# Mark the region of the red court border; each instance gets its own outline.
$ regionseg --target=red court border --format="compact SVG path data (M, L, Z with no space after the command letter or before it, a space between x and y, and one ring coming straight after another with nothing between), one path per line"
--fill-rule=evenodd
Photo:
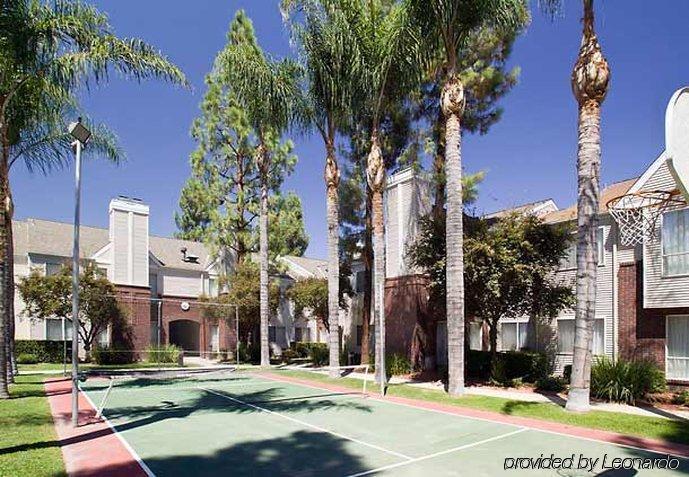
M689 454L689 445L682 444L628 435L607 431L581 427L524 417L510 416L494 412L437 403L433 402L395 396L387 396L383 399L377 394L368 392L366 396L384 402L390 402L465 417L478 419L524 427L530 429L601 442L622 446L631 447L663 454L687 458ZM352 388L346 388L341 386L298 378L278 375L271 372L264 372L259 374L270 379L338 392L352 392Z
M75 429L71 424L71 379L47 379L44 384L67 473L70 477L145 477L149 476L135 456L105 420L95 418L96 411L90 402L82 392L79 393L79 426Z

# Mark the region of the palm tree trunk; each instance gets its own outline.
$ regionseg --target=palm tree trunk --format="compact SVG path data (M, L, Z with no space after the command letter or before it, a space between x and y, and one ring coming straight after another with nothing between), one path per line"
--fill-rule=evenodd
M372 269L373 255L372 232L372 191L366 183L366 201L365 222L363 255L364 269L364 291L362 311L362 335L360 351L361 355L360 364L369 364L369 356L371 308L372 300Z
M594 31L593 0L584 0L584 33L578 59L572 75L572 87L579 106L577 174L578 174L578 192L577 211L578 215L576 302L575 315L575 336L571 383L566 409L570 411L584 412L590 410L590 380L592 353L592 339L595 316L597 265L597 253L596 240L598 220L600 164L600 116L601 104L608 90L609 76L609 68L603 56Z
M460 120L465 104L463 86L456 76L450 75L443 87L441 95L441 106L446 119L445 145L445 166L447 205L446 218L446 299L448 362L448 393L453 396L460 396L464 394L464 312L463 217L462 189L461 140Z
M0 174L0 399L4 399L9 398L8 384L7 361L8 352L7 343L8 326L9 320L6 296L8 292L6 285L6 276L8 267L7 254L8 248L7 243L8 239L7 234L7 208L8 193L7 189L8 179L8 172L9 144L6 125L1 117L0 120L0 139L1 143Z
M339 239L338 188L340 178L332 136L326 146L327 153L324 177L326 184L326 191L328 238L328 318L329 328L328 332L329 342L329 362L330 368L329 375L334 378L340 376L337 366L339 366L339 258Z
M8 265L6 269L6 287L5 291L6 307L8 319L7 337L8 383L14 383L14 377L17 371L16 357L14 351L15 314L14 313L14 296L15 284L14 277L13 232L12 228L13 208L12 196L9 181L9 177L7 177L8 181L6 188L8 196L8 206L6 226L7 248L8 246L7 255Z
M264 145L258 146L258 154L259 168L261 172L261 186L259 230L260 292L260 365L263 367L270 367L269 334L268 324L269 322L269 280L268 269L269 265L268 244L268 194L269 190L268 185L269 161L268 153Z
M371 148L367 161L367 180L372 192L372 214L374 267L373 282L375 341L375 380L384 388L387 379L385 368L385 332L384 299L385 264L385 240L383 208L383 196L385 185L385 169L382 154L378 140L377 131L374 130L371 140Z

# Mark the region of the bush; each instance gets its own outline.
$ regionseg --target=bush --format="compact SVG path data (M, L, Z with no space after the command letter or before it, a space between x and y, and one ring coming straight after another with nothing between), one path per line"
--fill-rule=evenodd
M606 357L601 357L596 359L591 371L591 392L595 397L612 402L618 402L634 404L636 400L646 397L648 394L665 390L665 380L664 373L653 362L645 360L628 361L621 359L614 361Z
M114 345L109 347L104 347L96 346L91 352L91 357L92 361L99 365L112 365L129 364L135 361L135 354L121 346Z
M492 363L491 352L485 351L469 350L466 356L467 360L466 372L468 377L483 380L491 380L502 385L508 384L515 379L532 383L548 375L549 368L547 356L545 354L523 351L516 351L500 352L496 354L496 363Z
M567 383L571 383L572 366L570 363L569 365L565 365L563 371L563 377Z
M145 356L146 354L145 360L150 363L163 363L178 364L182 351L179 347L171 344L156 346L151 346L146 349Z
M243 363L247 363L247 362L255 364L260 363L260 343L253 343L247 346L245 343L241 342L239 348L240 361Z
M324 366L328 364L329 360L329 351L327 343L311 343L311 347L309 357L312 361L315 366Z
M18 354L16 360L18 364L35 364L39 362L38 356L34 354L28 353L20 353L22 354Z
M564 378L556 376L547 376L541 378L536 381L536 390L546 392L556 392L558 393L563 391L566 389L567 383Z
M397 353L386 356L385 364L386 372L387 376L402 375L410 374L412 370L412 366L411 362L407 356Z
M31 354L36 356L38 362L55 363L63 363L63 341L24 340L15 340L15 352L18 357L21 354ZM67 348L68 356L71 356L71 341L67 341Z
M680 405L689 406L689 391L685 390L679 392L674 395L673 394L672 403L675 404Z

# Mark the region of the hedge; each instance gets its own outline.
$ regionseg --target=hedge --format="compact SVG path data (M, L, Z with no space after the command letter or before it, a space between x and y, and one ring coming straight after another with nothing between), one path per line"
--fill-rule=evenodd
M481 380L497 379L501 381L507 381L515 379L520 379L525 382L535 382L541 378L548 375L548 360L545 354L523 351L516 351L498 352L496 355L498 362L494 367L491 358L491 353L488 351L469 350L467 354L467 365L466 373L468 377ZM491 376L497 369L502 376Z
M63 363L63 341L29 340L15 340L15 353L18 357L21 354L27 354L34 355L39 362L50 363ZM67 353L69 357L71 354L71 341L67 341Z

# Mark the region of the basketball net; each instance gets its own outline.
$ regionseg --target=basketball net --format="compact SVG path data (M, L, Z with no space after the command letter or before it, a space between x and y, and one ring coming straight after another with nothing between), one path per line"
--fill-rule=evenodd
M658 220L664 212L675 207L685 205L685 201L677 189L673 191L644 191L625 194L610 200L607 204L608 211L618 225L621 243L626 246L633 246L644 243L646 239L654 239Z

